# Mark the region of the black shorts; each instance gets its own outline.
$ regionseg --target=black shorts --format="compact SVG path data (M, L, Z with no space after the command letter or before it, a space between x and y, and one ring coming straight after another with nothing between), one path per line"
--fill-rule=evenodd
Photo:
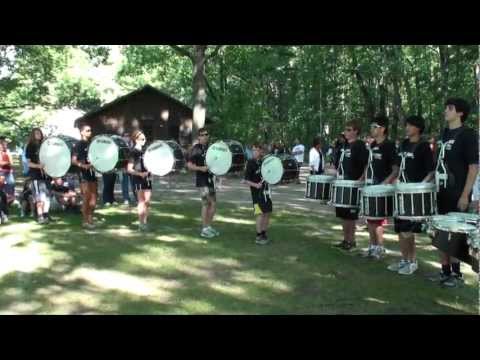
M97 178L96 177L95 172L91 171L83 170L79 173L79 178L80 182L97 182Z
M268 196L258 195L260 196L252 196L253 205L254 213L255 216L263 214L272 213L273 211L273 204L271 198Z
M142 178L137 176L134 176L133 179L133 186L136 191L147 190L152 190L152 181L147 179Z
M359 216L359 208L346 208L336 207L336 217L346 220L358 220Z
M394 229L395 233L422 233L422 223L420 222L416 222L408 220L403 220L395 218L394 221Z

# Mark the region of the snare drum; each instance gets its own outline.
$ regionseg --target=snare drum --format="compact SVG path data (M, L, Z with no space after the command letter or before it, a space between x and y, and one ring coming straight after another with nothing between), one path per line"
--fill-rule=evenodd
M71 165L72 150L78 142L78 140L72 137L61 135L49 137L43 141L40 147L39 156L40 163L45 165L44 169L46 174L53 178L59 178L64 176L68 172L75 172L77 168Z
M359 208L360 204L360 191L364 186L364 181L342 180L335 180L332 185L331 200L329 204L332 206L340 208Z
M109 173L121 169L125 167L130 153L129 147L125 140L121 137L116 135L99 135L94 137L88 149L88 159L96 171L103 174Z
M175 141L155 141L147 147L144 157L144 165L147 170L154 175L159 176L164 176L174 171L180 170L185 164L185 160L182 149L180 147Z
M477 227L463 222L463 219L455 216L447 215L441 215L437 216L434 216L427 221L429 233L432 238L432 244L443 252L471 265L474 271L478 272L478 258L472 255L472 250L478 249L479 232Z
M397 183L395 187L395 199L396 217L403 220L421 221L436 214L437 212L437 197L435 184L431 183Z
M284 171L283 165L281 159L273 155L268 155L263 159L261 169L261 174L264 181L271 185L278 184L282 179Z
M324 175L312 175L307 178L305 198L311 199L318 200L325 203L330 201L331 190L331 186L335 178L334 176Z
M470 213L452 212L447 214L449 216L453 216L457 218L461 221L469 224L474 225L480 224L480 214Z
M368 220L380 220L394 216L395 210L394 202L395 194L395 185L374 185L365 187L361 192L361 212Z

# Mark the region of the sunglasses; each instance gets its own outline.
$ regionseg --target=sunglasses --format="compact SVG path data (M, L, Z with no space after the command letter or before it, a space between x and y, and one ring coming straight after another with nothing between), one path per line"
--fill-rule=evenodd
M373 128L380 128L383 127L377 124L371 124L370 127Z
M209 136L209 134L207 133L203 133L203 134L198 135L200 136Z
M345 132L352 132L353 130L353 128L347 128L346 127Z

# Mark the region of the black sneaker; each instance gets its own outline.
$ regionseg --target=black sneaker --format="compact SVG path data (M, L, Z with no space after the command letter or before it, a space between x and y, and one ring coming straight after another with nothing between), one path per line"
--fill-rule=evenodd
M353 250L355 249L357 245L356 246L356 242L351 242L353 243L346 242L345 245L344 250L349 251Z
M333 247L341 249L345 249L345 247L347 243L346 241L343 241L339 243L333 245Z
M464 280L463 275L460 275L452 273L452 275L447 279L441 283L443 285L441 286L452 288L458 287L463 285L464 284Z
M266 236L262 234L263 235L257 236L255 243L258 245L266 245L270 243L270 242Z

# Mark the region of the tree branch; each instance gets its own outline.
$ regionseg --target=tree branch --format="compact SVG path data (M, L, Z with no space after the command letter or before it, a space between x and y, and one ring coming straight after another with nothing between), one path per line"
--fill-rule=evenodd
M207 61L208 60L218 55L219 52L224 45L217 45L213 51L207 56L206 57Z
M184 48L180 46L176 45L169 45L171 48L179 54L183 56L187 57L192 61L194 61L194 59L193 55Z

